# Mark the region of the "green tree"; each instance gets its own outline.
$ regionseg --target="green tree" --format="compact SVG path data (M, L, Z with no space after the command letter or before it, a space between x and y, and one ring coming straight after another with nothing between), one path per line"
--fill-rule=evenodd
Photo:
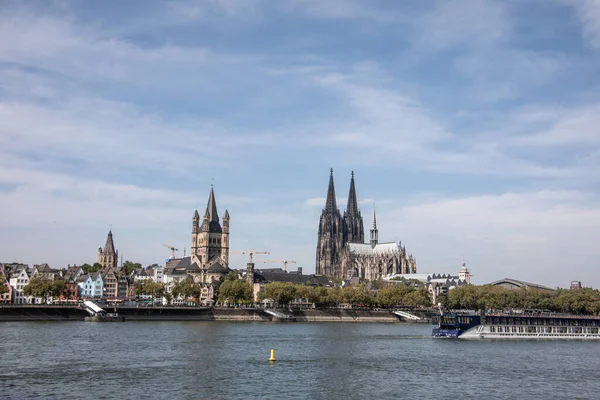
M172 288L171 292L174 298L183 297L184 300L188 300L192 296L196 297L196 302L198 302L198 285L194 282L192 278L188 276L187 278L181 279L175 282Z
M0 294L3 294L8 292L8 290L9 290L6 282L0 282Z
M35 275L30 279L28 284L23 288L23 294L26 296L30 296L42 298L45 304L52 291L52 281L46 277L39 275Z
M82 270L84 274L89 274L97 272L101 270L101 266L99 263L95 263L92 265L86 263L82 265L81 266Z
M253 302L253 293L252 286L244 280L238 279L236 274L236 280L231 280L228 275L225 281L220 285L218 298L221 303L223 303L227 300L235 304L240 303L249 303Z
M133 270L142 268L142 265L139 263L135 263L131 261L127 260L122 265L123 271L124 271L126 275L130 275Z
M296 287L292 283L286 282L273 282L265 285L265 297L271 299L277 303L281 305L285 305L290 303L296 296Z

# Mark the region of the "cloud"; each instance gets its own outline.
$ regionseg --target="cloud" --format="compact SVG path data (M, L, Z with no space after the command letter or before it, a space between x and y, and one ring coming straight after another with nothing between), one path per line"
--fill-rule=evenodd
M502 3L489 0L465 0L451 2L439 0L434 3L433 8L429 9L419 18L415 19L415 47L421 51L438 51L457 46L474 46L481 47L504 42L512 35L513 23L511 16Z
M600 49L600 2L596 0L562 0L566 3L572 5L575 9L582 26L582 35L585 42L589 47L595 50Z
M522 279L554 286L566 286L571 279L580 279L589 283L595 282L594 261L600 254L593 240L600 232L600 200L596 193L575 191L555 191L544 190L531 192L511 192L495 195L482 195L441 199L433 201L411 204L395 209L389 207L377 212L381 238L397 231L399 226L408 250L417 255L420 271L434 272L455 264L457 270L462 257L466 258L477 277L477 282L484 283L505 277L518 276ZM436 243L435 253L426 251L432 243Z

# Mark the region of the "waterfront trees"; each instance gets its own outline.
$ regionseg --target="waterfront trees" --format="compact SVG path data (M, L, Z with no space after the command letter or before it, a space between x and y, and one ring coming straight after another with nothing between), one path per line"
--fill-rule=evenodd
M153 303L156 298L162 298L165 294L165 285L160 282L155 282L151 280L145 279L147 280L140 280L135 283L135 292L136 296L146 295L150 296Z
M377 304L388 307L399 306L410 306L414 307L431 305L431 301L425 288L416 288L412 286L400 285L388 285L378 290L376 297Z
M0 294L3 294L8 292L8 287L6 283L7 282L0 282Z
M35 275L23 289L23 295L28 296L39 297L43 299L44 303L47 302L48 297L58 297L64 292L66 285L63 280L52 280L48 278L39 275Z
M281 305L289 304L293 300L296 298L296 287L298 286L288 282L272 282L274 283L269 283L264 286L264 297L269 298Z
M449 309L462 309L483 310L511 308L545 310L578 314L596 314L600 312L600 291L589 288L579 289L559 289L552 291L545 291L525 288L516 290L512 290L488 285L482 286L466 285L457 287L449 292L446 298L440 301Z
M237 274L230 272L226 277L225 281L220 285L218 298L221 303L228 301L235 304L242 303L251 303L253 300L253 295L252 286L244 280L238 279Z

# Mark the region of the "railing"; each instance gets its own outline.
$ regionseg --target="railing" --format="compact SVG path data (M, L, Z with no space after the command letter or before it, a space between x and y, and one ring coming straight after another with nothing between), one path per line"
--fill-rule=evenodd
M421 318L417 316L404 311L401 311L397 310L392 312L394 313L394 314L402 317L407 319L414 320L421 320Z

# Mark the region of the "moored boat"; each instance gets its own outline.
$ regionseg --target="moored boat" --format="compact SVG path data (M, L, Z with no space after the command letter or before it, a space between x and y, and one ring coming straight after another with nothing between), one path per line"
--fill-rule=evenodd
M484 315L470 314L445 314L441 313L432 318L433 325L432 336L439 337L465 339L600 339L600 316L582 316L537 312L528 314L488 314Z

